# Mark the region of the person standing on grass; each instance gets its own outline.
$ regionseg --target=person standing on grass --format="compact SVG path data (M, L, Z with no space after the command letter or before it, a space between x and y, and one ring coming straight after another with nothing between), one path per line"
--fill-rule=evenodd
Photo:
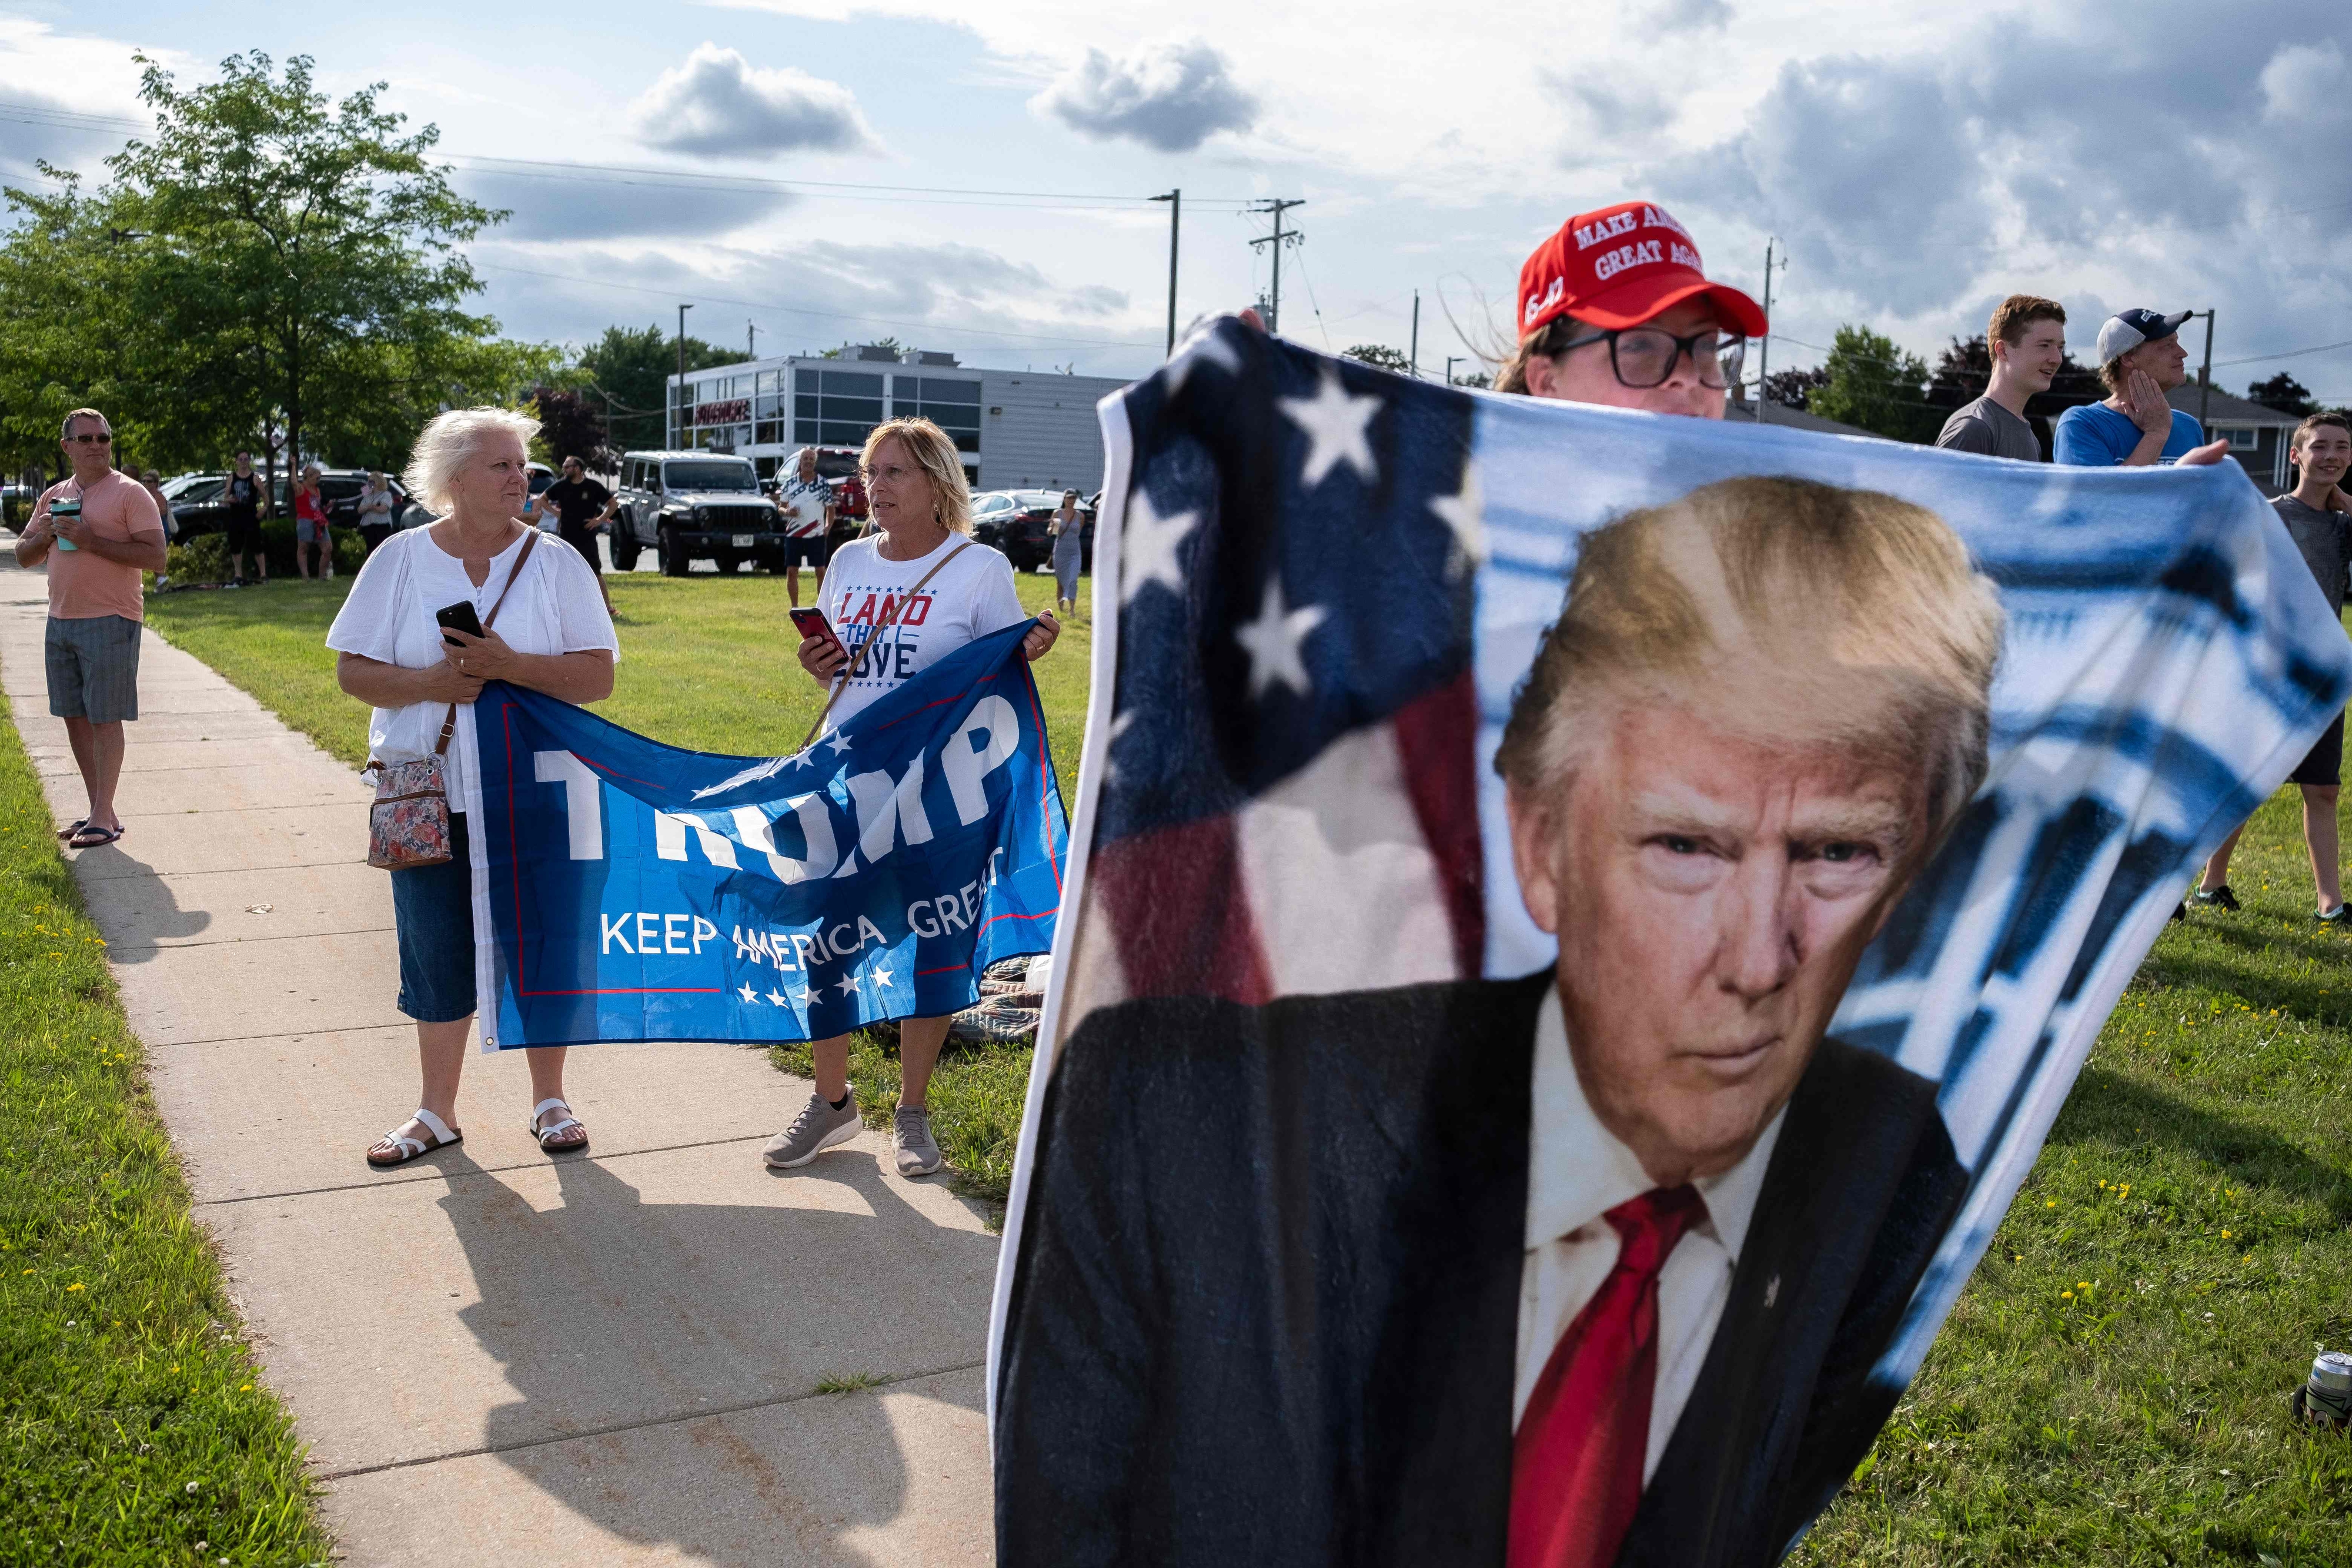
M587 476L583 461L575 455L562 460L562 476L544 492L541 499L557 513L559 537L580 555L594 574L609 616L613 612L597 538L617 512L617 500L608 488Z
M1075 615L1078 584L1083 564L1083 521L1077 510L1077 491L1072 488L1064 492L1058 507L1047 526L1053 543L1051 559L1056 577L1056 609L1065 614Z
M798 454L792 471L780 483L776 501L786 533L785 557L788 596L793 606L799 606L799 571L802 564L810 564L816 577L812 585L812 599L821 598L823 575L827 562L827 542L835 510L832 490L818 475L816 449L803 446Z
M394 498L384 474L377 470L370 470L355 507L356 522L366 553L371 556L390 536L393 530Z
M165 533L152 497L136 480L113 469L110 425L100 412L83 407L66 416L60 441L72 475L43 493L15 549L19 565L30 569L47 560L49 612L44 646L50 713L63 719L88 800L87 815L58 831L76 850L112 843L125 832L113 800L124 757L124 723L137 719L137 675L143 621L142 571L163 572L166 564Z
M2342 493L2338 488L2352 465L2352 419L2334 412L2314 414L2300 424L2292 437L2291 460L2296 466L2298 485L2272 502L2340 622L2352 580L2352 518L2335 507ZM2347 921L2340 880L2337 809L2345 732L2345 716L2340 712L2289 778L2301 790L2303 831L2315 880L2318 921L2333 925ZM2227 881L2230 858L2244 829L2242 824L2227 838L2206 864L2193 900L2198 905L2235 911L2241 906Z
M954 650L1024 620L1011 565L1001 553L971 538L970 492L956 446L934 423L921 418L898 418L869 434L862 460L877 533L843 546L824 580L826 615L840 640L807 637L797 649L803 668L834 694L823 725L829 734L883 695ZM862 1121L848 1076L848 1036L812 1040L815 1081L810 1099L793 1123L762 1149L765 1164L779 1170L806 1165L824 1150L855 1136ZM929 1126L926 1092L951 1020L942 1017L901 1019L898 1042L902 1082L893 1131L896 1166L904 1177L929 1175L943 1159ZM1051 612L1041 614L1022 645L1033 663L1052 648L1060 628Z
M296 520L297 564L306 580L314 579L313 559L317 563L315 576L327 581L333 579L331 540L320 481L321 470L313 463L303 467L295 489L293 503Z
M617 638L590 575L574 551L540 544L540 531L517 522L528 495L527 443L540 423L503 409L479 408L439 413L417 438L406 476L407 490L440 519L394 536L364 565L327 635L343 693L371 706L370 755L388 762L429 757L453 705L471 706L486 680L501 680L578 705L601 701L612 693ZM472 724L458 723L445 757L453 858L447 862L390 872L401 977L398 1009L415 1020L422 1085L417 1111L366 1150L369 1165L387 1169L461 1140L454 1106L476 1005L471 854L463 804L478 776L478 751ZM550 1153L585 1149L589 1133L563 1098L564 1047L529 1048L532 1135ZM437 626L435 612L464 601L488 630L479 637Z
M239 451L223 491L226 541L232 568L231 588L246 587L245 560L248 551L254 559L258 582L267 584L268 575L265 550L259 528L259 511L262 496L262 479L254 471L249 452Z
M2064 310L2056 301L2033 296L2011 295L1996 308L1990 321L1987 340L1992 368L1986 393L1953 412L1934 444L1939 447L2029 462L2043 460L2039 439L2024 415L2030 398L2048 391L2064 361Z
M2146 465L2179 462L2206 443L2201 426L2195 417L2171 407L2165 394L2187 382L2186 350L2178 339L2178 328L2194 313L2184 311L2168 316L2135 308L2112 317L2102 325L2097 339L2099 375L2110 394L2104 402L2066 409L2060 416L2053 436L2054 460L2059 465L2095 466Z

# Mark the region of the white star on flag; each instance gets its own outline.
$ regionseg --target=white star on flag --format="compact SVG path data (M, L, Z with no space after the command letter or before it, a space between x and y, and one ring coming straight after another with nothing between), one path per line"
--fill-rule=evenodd
M878 967L871 972L871 978L877 987L890 984L893 977L892 972L887 968Z
M1259 618L1236 629L1235 637L1251 657L1250 695L1254 700L1277 684L1290 686L1304 696L1312 687L1300 653L1305 638L1328 617L1322 606L1310 605L1286 610L1278 576L1268 578Z
M1134 721L1135 712L1130 709L1117 715L1112 720L1104 749L1103 782L1107 784L1113 782L1120 776L1113 753L1118 741Z
M1196 335L1181 347L1168 366L1168 394L1171 399L1180 392L1192 371L1204 362L1216 365L1231 373L1238 373L1241 368L1240 359L1234 347L1212 328Z
M1183 569L1178 559L1178 549L1201 519L1198 511L1187 511L1164 518L1156 513L1141 486L1136 486L1128 499L1118 546L1121 562L1120 604L1129 604L1144 588L1157 581L1181 596L1184 589Z
M1378 479L1377 465L1368 437L1368 425L1383 405L1378 395L1356 395L1346 392L1335 368L1326 367L1314 397L1278 399L1280 409L1307 434L1311 444L1302 474L1302 487L1312 489L1340 462L1349 463L1367 485Z
M1474 567L1485 559L1482 519L1483 499L1478 487L1475 465L1465 462L1459 493L1450 497L1435 497L1429 502L1430 509L1454 532L1455 550L1448 561L1448 577L1459 577L1464 570Z
M747 982L740 987L740 993L746 1003L757 1003L758 996L751 985Z
M780 1007L790 1005L791 998L776 990L771 990L767 995L769 1000L774 1005Z
M848 748L849 744L844 732L836 729L825 744L837 753L845 751Z
M845 974L838 983L838 988L845 997L854 994L857 988L856 976Z

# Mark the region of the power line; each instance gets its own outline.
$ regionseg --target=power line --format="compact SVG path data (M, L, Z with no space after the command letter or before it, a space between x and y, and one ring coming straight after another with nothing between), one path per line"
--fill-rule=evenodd
M1097 204L1097 210L1141 210L1152 198L1115 193L1062 193L953 187L932 187L771 177L582 162L525 159L436 151L427 157L482 172L608 183L667 185L702 190L770 190L790 193L835 195L842 199L882 199L930 196L952 198L940 204L977 204L971 198ZM152 134L152 125L134 119L46 109L0 101L0 120L86 130L119 130ZM1195 204L1246 210L1248 199L1197 197Z
M755 309L932 332L946 330L940 322L887 319L779 305L772 301L703 295L689 289L656 287L477 260L473 264L482 267L603 287L642 293L675 299L682 294L697 301L736 306ZM978 327L956 329L982 336L1053 343L1148 349L1157 346L1143 340L1107 340L1030 333Z
M2213 361L2216 367L2242 364L2293 358L2351 348L2352 340L2275 353L2252 356Z

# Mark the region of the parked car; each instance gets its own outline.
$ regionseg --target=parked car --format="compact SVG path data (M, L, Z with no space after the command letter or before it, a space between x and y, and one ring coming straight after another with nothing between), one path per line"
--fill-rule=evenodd
M525 520L533 522L543 531L557 532L559 526L558 515L552 508L541 508L538 504L539 497L556 482L557 476L554 469L548 465L530 460L525 466L530 476L525 507Z
M984 493L974 500L974 538L1001 550L1017 571L1029 571L1050 563L1054 540L1047 528L1062 501L1062 491L1032 489ZM1082 570L1091 571L1095 511L1091 503L1082 498L1076 506L1081 523Z
M642 550L652 549L665 576L684 576L692 559L710 559L722 573L734 574L747 560L771 571L782 570L786 538L780 511L761 489L755 467L749 458L704 451L641 451L624 454L620 465L619 509L611 530L612 564L620 571L633 570Z

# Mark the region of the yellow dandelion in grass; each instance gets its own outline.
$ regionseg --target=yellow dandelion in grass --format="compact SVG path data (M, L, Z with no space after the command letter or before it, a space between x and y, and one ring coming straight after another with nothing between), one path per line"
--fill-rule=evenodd
M79 1292L85 1288L81 1282L77 1281L67 1286L68 1292Z
M2071 1291L2061 1291L2061 1299L2072 1301L2074 1297L2074 1292Z
M2227 1239L2231 1238L2232 1234L2231 1230L2225 1228L2221 1231L2221 1239Z
M180 1370L179 1364L175 1364L167 1369L167 1374L177 1374Z
M2078 1281L2077 1289L2084 1291L2087 1291L2092 1288L2090 1282L2086 1281Z
M2054 1208L2056 1206L2055 1200L2045 1200L2045 1208Z

